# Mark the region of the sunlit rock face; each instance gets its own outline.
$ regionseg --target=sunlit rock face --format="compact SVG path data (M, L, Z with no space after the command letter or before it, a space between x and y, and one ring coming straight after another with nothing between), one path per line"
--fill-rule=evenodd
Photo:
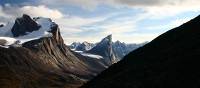
M2 28L7 30L1 30L0 35L5 37L0 37L0 87L3 88L76 88L78 87L87 81L92 78L100 72L106 68L97 60L91 61L91 58L83 56L79 54L75 53L69 49L69 47L65 45L62 37L60 33L60 30L58 25L48 18L44 18L40 17L32 19L27 15L23 15L21 18L17 18L15 22L12 27L2 27ZM6 28L11 28L7 29Z

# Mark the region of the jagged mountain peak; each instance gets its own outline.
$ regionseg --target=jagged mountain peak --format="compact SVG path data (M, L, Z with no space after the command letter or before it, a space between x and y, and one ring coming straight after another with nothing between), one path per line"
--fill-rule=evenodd
M74 43L70 44L70 48L74 50L76 50L76 47L80 45L82 43L78 42L72 42Z
M118 40L114 42L114 44L121 45L121 44L125 45L125 43Z
M24 19L30 20L31 18L29 15L25 14L23 14L22 17Z
M96 44L97 45L90 50L86 52L89 53L99 55L103 57L104 57L105 63L106 61L108 66L112 64L117 62L118 61L114 52L113 53L112 42L112 35L108 35L107 37L103 38L100 42Z
M117 43L121 43L118 39L116 42Z
M81 48L82 46L83 50L81 51L87 51L93 48L95 45L91 43L84 41L83 43L79 45L80 46L76 48Z
M86 41L85 41L81 44L85 44L86 45L90 43Z
M112 43L112 34L109 35L102 39L100 43L109 42L107 43Z
M14 37L17 37L25 35L29 32L35 31L39 30L40 27L29 15L23 14L23 16L19 18L16 19L14 24L11 30L12 33Z
M98 49L99 48L100 48L107 52L111 52L110 51L112 48L112 35L109 35L104 38L98 43L97 43L95 47L91 49L91 51L94 50Z

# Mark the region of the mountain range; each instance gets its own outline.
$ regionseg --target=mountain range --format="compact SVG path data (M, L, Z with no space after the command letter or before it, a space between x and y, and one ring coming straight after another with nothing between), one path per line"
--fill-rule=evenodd
M198 68L200 67L198 59L199 59L200 43L200 16L197 17L184 24L165 33L159 36L152 41L139 44L127 44L119 41L113 42L112 39L112 35L107 36L97 43L79 42L75 42L70 45L66 45L61 35L59 25L54 22L49 18L39 17L32 18L25 14L23 16L16 19L14 23L10 22L5 25L0 25L0 88L80 88L151 88L169 88L173 87L184 88L199 88L199 73Z
M142 47L139 48L125 56L123 60L111 66L99 75L89 82L80 88L173 88L171 87L180 88L198 88L200 83L199 75L199 70L198 70L200 66L199 61L200 53L199 55L200 47L200 16L199 16L178 27L168 31Z
M14 23L11 22L6 25L1 25L0 28L0 87L3 88L52 88L50 87L57 88L76 88L80 86L88 81L113 64L121 60L121 58L130 52L130 51L142 46L143 44L129 44L122 43L118 41L116 42L112 42L112 35L109 35L103 39L98 43L95 44L86 42L80 43L73 43L69 46L65 45L62 37L60 32L59 25L54 22L49 18L39 17L32 18L28 15L24 14L23 16L16 19Z
M89 54L89 56L93 56L98 55L97 57L98 59L98 56L102 57L102 59L104 59L108 66L109 66L119 61L126 55L130 52L148 43L148 42L141 43L137 44L127 44L123 42L118 41L114 42L112 40L112 35L108 35L99 42L97 43L92 43L86 42L86 41L82 43L78 42L73 42L69 47L74 51L82 54L83 55Z

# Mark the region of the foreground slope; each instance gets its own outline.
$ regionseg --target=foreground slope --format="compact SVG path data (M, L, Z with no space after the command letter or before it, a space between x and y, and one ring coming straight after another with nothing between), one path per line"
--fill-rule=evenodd
M161 35L148 44L132 52L128 55L121 61L119 63L115 64L101 74L85 85L81 88L169 88L173 87L180 88L196 88L200 87L200 78L199 80L200 74L199 68L200 66L199 62L200 52L200 15L194 19Z

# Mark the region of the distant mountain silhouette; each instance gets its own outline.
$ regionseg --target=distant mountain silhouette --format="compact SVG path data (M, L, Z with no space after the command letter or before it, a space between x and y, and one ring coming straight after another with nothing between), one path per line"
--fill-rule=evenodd
M138 43L138 44L135 43L127 44L123 42L117 41L115 42L113 42L112 45L113 51L116 55L116 56L119 60L119 61L125 57L123 56L125 56L131 52L132 51L137 49L138 48L143 46L149 42Z
M110 67L95 78L91 81L86 84L80 88L173 88L171 87L180 88L200 88L200 70L199 72L200 64L199 58L200 56L200 15L190 21L161 35L146 45L134 51L129 54L121 61L114 65Z
M72 50L78 53L82 53L80 54L85 55L90 54L87 56L93 55L97 55L103 57L101 58L103 62L107 62L105 63L105 67L106 65L107 67L119 61L126 55L132 51L142 46L143 46L149 42L146 42L142 43L136 44L137 43L127 44L123 42L120 42L119 40L115 42L112 41L112 35L108 35L99 42L97 43L90 43L86 42L86 41L82 43L78 42L74 42L70 45L69 46L71 49Z
M95 44L84 41L83 43L75 42L73 42L70 46L70 48L75 50L76 51L87 51L91 49L95 46Z

